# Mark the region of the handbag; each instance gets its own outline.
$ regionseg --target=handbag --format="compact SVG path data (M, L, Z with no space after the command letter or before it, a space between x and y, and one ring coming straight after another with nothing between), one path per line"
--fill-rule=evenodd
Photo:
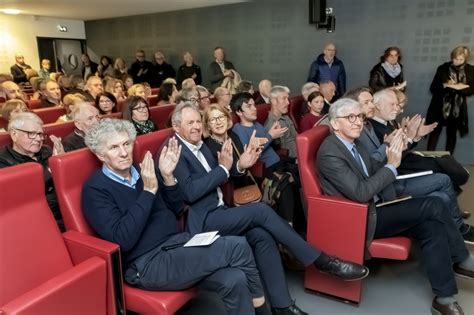
M247 170L247 176L251 178L254 183L240 188L234 189L233 194L233 201L235 206L238 206L250 203L260 202L262 195L258 185L251 173ZM237 149L233 141L232 144L238 155L240 158L240 153Z

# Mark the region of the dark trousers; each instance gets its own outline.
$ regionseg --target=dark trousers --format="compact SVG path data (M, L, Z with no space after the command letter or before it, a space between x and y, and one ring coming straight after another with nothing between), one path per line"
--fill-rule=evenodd
M446 127L446 141L445 150L450 152L452 156L454 151L457 139L457 130L456 121L448 118L448 119L444 124ZM440 123L429 135L427 149L432 151L436 150L438 140L443 128L443 124Z
M276 242L285 245L294 255L301 262L307 266L314 262L319 256L321 252L307 244L293 229L287 222L276 214L273 209L263 203L255 203L233 208L229 208L221 207L209 213L205 222L204 229L207 231L218 230L221 235L241 235L246 237L253 250L256 262L269 297L270 303L272 307L282 308L290 306L292 302L288 289Z
M375 234L375 238L379 238L388 237L396 235L405 235L413 238L419 241L421 248L423 259L433 291L436 296L444 297L451 296L457 293L457 288L452 265L453 263L465 261L469 254L461 235L444 204L438 197L419 197L399 203L377 208L377 224Z
M254 314L252 298L262 297L264 293L258 271L250 248L245 238L233 236L221 237L209 246L197 247L180 247L166 251L160 249L164 246L184 242L190 239L190 234L182 233L173 236L162 244L128 264L125 274L125 280L132 285L148 290L181 290L197 285L201 288L214 291L223 299L226 308L227 314L242 315Z

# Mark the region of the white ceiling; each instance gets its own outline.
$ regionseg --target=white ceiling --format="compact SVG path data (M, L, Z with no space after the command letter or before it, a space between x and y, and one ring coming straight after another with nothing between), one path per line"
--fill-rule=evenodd
M241 2L245 2L247 0L0 0L0 9L20 9L22 14L70 19L81 20L91 20L145 14L189 9L202 7L222 5Z

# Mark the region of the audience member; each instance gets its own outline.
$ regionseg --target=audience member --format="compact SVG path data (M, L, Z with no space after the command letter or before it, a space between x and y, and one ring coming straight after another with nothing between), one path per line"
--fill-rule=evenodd
M255 102L257 105L260 104L266 104L270 102L270 93L272 86L272 82L269 80L265 79L260 81L258 86L259 90L259 95Z
M234 65L229 61L225 60L225 56L223 48L217 46L214 50L214 56L215 60L210 65L210 88L213 92L216 88L221 86L223 82L226 77L233 78L234 75L231 70L235 70Z
M102 92L97 95L95 101L95 105L98 110L100 115L106 115L117 112L117 101L115 97L112 93L106 92Z
M82 77L84 81L88 80L90 76L95 76L98 70L98 64L92 61L89 56L89 55L85 53L81 55L81 60L83 65L82 72Z
M230 92L227 88L223 87L217 87L214 92L214 97L217 105L225 109L230 112L233 110L230 108L230 104L232 97Z
M13 81L18 84L23 83L28 83L30 78L36 76L37 76L37 72L33 70L31 66L25 63L23 54L19 53L18 52L15 56L15 63L10 69L11 73L13 77Z
M133 77L131 75L123 74L121 78L121 79L124 84L124 91L127 91L130 87L134 85Z
M152 132L156 130L155 124L150 118L150 113L148 103L145 99L139 96L129 96L125 102L124 106L122 110L122 118L131 122L135 128L138 136L140 135Z
M110 79L105 86L105 92L109 92L109 93L113 94L117 101L120 101L125 99L124 85L122 81L119 79Z
M120 79L124 74L128 74L129 70L126 62L123 58L119 57L115 58L114 67L115 78Z
M328 113L332 100L333 102L334 95L335 97L336 88L335 84L331 81L325 81L320 83L319 88L319 92L323 95L324 99L324 104L323 113L326 114Z
M252 82L247 80L243 80L242 79L236 88L236 93L248 92L249 93L253 95L254 94L254 90Z
M41 68L38 72L38 76L42 79L45 80L50 78L50 60L48 59L42 59L41 64Z
M179 89L181 89L182 83L185 79L190 78L198 85L202 84L201 68L194 63L193 57L190 52L186 51L183 55L184 64L183 64L178 68L177 77L177 85Z
M176 85L172 83L163 83L160 87L158 95L158 100L159 100L157 105L161 106L162 105L175 104L175 100L178 93L177 88L176 90Z
M284 148L289 150L289 156L292 158L297 158L296 141L297 132L293 122L288 115L289 107L289 96L290 90L284 86L273 86L270 93L270 98L271 108L264 125L265 129L269 131L277 126L286 129L279 137L274 139L274 143Z
M156 171L150 152L146 153L142 163L133 165L132 156L133 144L137 134L129 122L119 120L103 119L86 137L86 144L104 165L88 179L83 188L82 199L85 217L94 230L104 239L119 244L122 250L124 269L124 278L129 284L148 290L182 290L195 285L201 288L216 292L223 300L228 314L248 314L269 315L260 278L250 248L243 238L235 237L221 237L209 246L191 247L176 247L172 245L188 241L192 234L180 231L176 217L182 212L183 200L173 174L182 149L173 138L159 156Z
M82 103L86 102L86 98L81 94L80 93L76 93L74 94L68 94L64 96L63 101L63 105L67 113L61 116L60 116L56 122L65 122L73 120L72 112L73 112L75 106Z
M462 308L456 303L454 296L457 292L454 274L473 279L474 275L474 259L469 253L457 228L454 224L443 202L438 197L419 197L396 203L377 207L375 205L381 201L391 200L395 197L393 184L396 180L397 170L402 155L403 141L400 136L390 144L387 154L387 164L372 165L369 155L358 139L363 128L364 116L357 101L349 99L340 99L331 106L329 115L333 133L324 141L319 149L315 165L320 175L321 185L324 192L329 195L347 198L360 203L369 203L369 210L367 228L367 238L369 242L373 239L402 235L410 236L421 243L421 252L435 298L432 305L432 312L438 314L463 314Z
M135 84L129 88L127 92L128 96L128 97L135 96L139 96L145 99L146 99L146 94L145 87L143 84L139 83L140 84Z
M429 135L428 142L428 150L436 150L438 140L444 126L446 126L446 141L445 150L453 154L455 149L458 130L461 137L467 136L469 127L468 120L468 111L466 98L474 93L474 66L468 64L470 53L469 49L464 46L457 46L451 53L451 61L443 64L439 66L431 84L430 89L432 96L431 102L427 114L427 123L437 122L438 124L434 131Z
M64 138L62 141L64 149L67 152L79 149L86 147L85 141L84 139L86 134L100 121L98 109L92 105L88 103L82 103L75 105L72 111L72 119L73 119L75 128L74 131Z
M400 63L402 58L401 54L401 50L397 47L390 47L385 50L384 55L380 57L380 63L374 66L370 72L370 76L369 85L374 92L378 91L385 88L392 87L399 89L404 89L406 85L406 81L404 81L403 72L403 67Z
M1 108L1 114L4 121L8 123L12 117L13 117L19 113L24 112L29 112L28 108L25 103L21 100L17 99L13 99L5 102ZM0 128L0 132L6 132L5 128Z
M195 81L191 78L188 78L182 81L181 89L193 89L197 86L196 85Z
M227 181L233 164L232 146L229 140L225 141L216 161L208 147L201 141L202 131L202 124L200 112L192 104L180 103L172 114L172 124L179 142L182 146L181 155L173 173L176 179L185 203L189 205L187 227L191 233L217 230L222 235L240 235L245 236L253 250L262 279L269 296L270 303L275 310L273 314L306 314L295 305L289 294L283 269L279 262L277 242L287 246L304 265L308 266L314 263L318 268L347 280L361 279L367 276L368 269L360 265L341 261L336 258L331 257L310 246L293 230L289 224L279 217L270 207L263 203L254 203L241 206L237 208L229 208L224 204L219 186Z
M315 91L310 94L307 101L305 102L307 107L309 108L309 112L303 116L300 122L300 132L306 131L314 127L323 116L322 112L324 107L324 98L321 93Z
M12 140L12 145L8 145L0 150L0 168L2 168L30 162L40 163L43 167L43 172L45 187L46 198L49 206L61 230L64 231L64 227L55 192L52 177L48 165L48 160L50 156L65 153L60 139L52 135L50 137L54 144L52 151L49 147L42 145L46 135L43 130L43 123L39 117L35 114L30 112L17 113L11 119L8 126L8 131Z
M132 64L129 72L133 79L133 83L139 83L146 82L151 83L152 78L153 64L145 59L145 53L143 49L137 50L135 55L136 61ZM126 85L128 83L123 79L122 79Z
M41 108L44 108L57 106L61 106L63 105L61 99L61 90L58 83L56 81L49 79L45 80L43 80L40 85L41 95L42 93L41 102Z
M308 82L304 84L301 89L301 94L303 97L305 101L307 101L310 94L314 92L319 92L320 90L319 85L316 83L312 82Z
M98 94L103 92L103 84L101 79L97 76L90 76L86 83L85 87L85 91L84 95L86 96L88 102L94 103L95 99Z
M15 82L9 81L4 81L1 85L2 90L5 96L6 100L18 99L26 102L26 95L22 92L20 88Z
M334 100L338 99L345 93L346 89L346 75L344 65L342 61L336 57L336 47L334 43L329 43L325 45L325 46L323 51L311 65L307 82L312 82L320 84L326 81L332 81L335 85L335 91Z
M210 99L211 97L211 95L209 91L204 86L198 85L196 88L199 94L199 99L198 101L200 110L203 111L209 107L211 103Z
M163 52L157 51L154 56L155 58L155 62L152 69L152 81L148 83L154 87L158 87L162 84L165 79L170 78L176 78L176 72L172 65L168 64L165 59Z
M199 92L195 89L181 89L183 90L179 91L175 101L178 105L181 102L188 102L192 104L198 109L199 107L199 97L200 99Z
M105 56L101 56L100 60L100 64L98 67L98 76L102 78L109 77L115 77L115 70L112 64L112 60L110 57L103 55Z

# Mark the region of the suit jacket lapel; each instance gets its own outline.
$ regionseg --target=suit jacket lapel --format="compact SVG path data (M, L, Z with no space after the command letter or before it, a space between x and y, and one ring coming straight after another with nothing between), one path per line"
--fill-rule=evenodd
M333 141L335 144L340 150L344 155L349 163L351 168L355 171L359 173L363 178L367 178L366 174L364 173L363 169L361 169L355 160L354 156L352 154L342 142L334 135L330 136L333 137ZM359 151L359 147L357 147L358 149ZM366 167L368 167L367 165L366 163ZM369 173L370 175L370 170Z
M181 140L182 139L177 138L180 143L182 146L182 151L181 153L185 159L192 163L194 167L199 167L203 172L207 173L207 172L204 167L194 154Z

